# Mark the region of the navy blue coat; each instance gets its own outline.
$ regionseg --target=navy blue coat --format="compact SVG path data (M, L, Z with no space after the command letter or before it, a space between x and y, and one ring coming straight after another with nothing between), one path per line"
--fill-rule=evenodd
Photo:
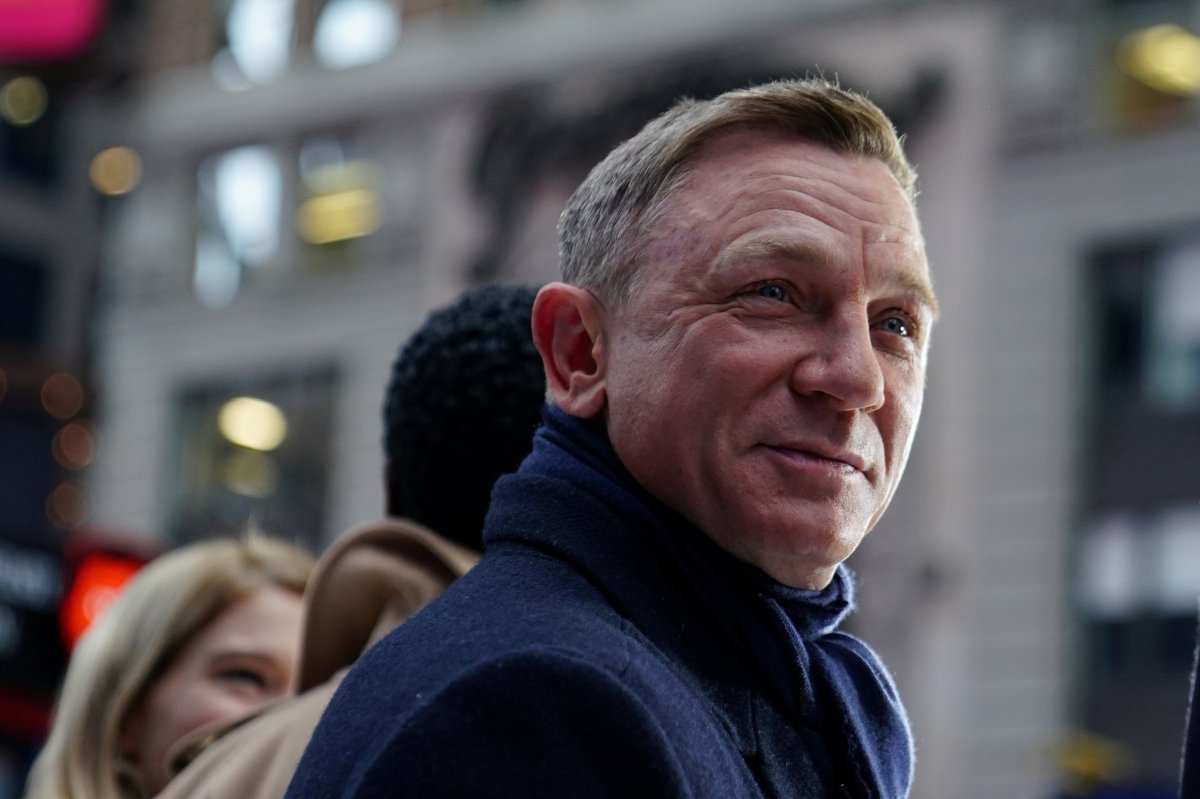
M723 574L729 570L750 572L641 492L619 465L603 437L558 412L551 412L522 471L499 481L487 522L485 559L442 597L371 649L349 673L315 732L287 797L745 797L904 796L911 776L911 745L902 711L886 673L864 644L833 629L850 608L849 582L842 572L826 592L800 592L808 631L796 635L787 613Z

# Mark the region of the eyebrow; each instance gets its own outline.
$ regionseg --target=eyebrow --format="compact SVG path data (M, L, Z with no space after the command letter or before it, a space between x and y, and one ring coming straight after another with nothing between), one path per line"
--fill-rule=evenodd
M792 240L773 238L751 240L747 242L734 242L720 256L720 263L743 260L765 260L783 257L794 260L808 261L827 264L835 260L836 252L822 242Z
M734 243L719 256L717 265L719 269L728 263L743 260L765 260L780 258L824 264L828 264L835 260L837 253L822 242L767 238ZM935 320L940 315L940 308L933 286L925 277L902 272L889 277L889 282L897 285L905 293L914 296L918 302L926 306Z

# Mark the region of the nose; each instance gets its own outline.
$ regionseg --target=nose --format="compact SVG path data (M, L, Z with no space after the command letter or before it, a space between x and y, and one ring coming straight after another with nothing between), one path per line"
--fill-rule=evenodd
M800 394L825 396L839 411L863 411L869 413L883 407L885 395L884 378L878 355L872 343L870 326L864 313L846 314L842 319L829 319L814 332L792 371L792 389Z

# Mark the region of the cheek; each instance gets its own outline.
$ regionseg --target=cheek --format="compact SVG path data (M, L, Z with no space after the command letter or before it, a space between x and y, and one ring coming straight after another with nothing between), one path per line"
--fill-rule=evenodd
M201 680L178 692L171 703L159 709L163 715L164 723L161 732L168 746L200 727L212 722L241 714L253 708L254 704L223 690L219 686Z
M143 778L154 793L161 790L172 777L167 762L169 752L198 729L211 722L241 714L250 709L212 686L201 683L190 682L165 686L153 693L141 712L141 720L136 733L137 741L122 745L137 764Z
M909 390L892 393L888 404L890 408L879 422L880 430L886 449L889 465L896 477L895 471L903 468L914 438L921 411L923 392L919 390Z
M714 459L718 471L724 471L723 458L710 450L729 445L736 429L752 415L754 399L779 380L785 371L776 363L779 337L748 336L728 318L712 318L685 329L673 328L661 331L661 338L651 339L639 334L614 343L608 378L609 404L608 431L611 442L628 469L653 493L675 495L697 481L713 478Z

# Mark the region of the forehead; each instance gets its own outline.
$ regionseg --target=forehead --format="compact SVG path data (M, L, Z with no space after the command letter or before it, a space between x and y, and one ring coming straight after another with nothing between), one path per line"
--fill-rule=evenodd
M782 132L757 130L738 130L722 134L699 146L686 161L680 177L668 191L665 215L680 211L702 213L706 210L715 217L728 210L729 201L774 194L776 200L797 199L807 196L820 200L865 223L896 227L889 237L894 240L906 231L919 237L919 227L911 200L883 161L870 157L837 152L826 146Z
M911 200L882 160L838 153L825 146L782 133L750 130L725 134L696 149L681 176L669 190L647 240L647 251L674 261L686 254L688 262L712 263L721 253L764 257L796 255L827 262L859 260L895 264L914 281L928 283L923 237Z
M278 586L269 585L256 588L229 605L196 635L194 649L203 652L228 646L232 643L260 646L270 643L275 637L298 635L298 619L303 604L300 595Z

